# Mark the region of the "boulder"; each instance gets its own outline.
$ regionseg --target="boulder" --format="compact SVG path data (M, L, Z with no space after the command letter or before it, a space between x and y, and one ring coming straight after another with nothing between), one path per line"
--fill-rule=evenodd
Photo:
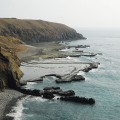
M58 93L60 96L71 96L75 95L75 92L73 90L70 90L66 91L62 91Z
M90 66L85 68L84 67L83 72L90 72L88 71L92 70L92 66Z
M81 75L75 75L71 77L71 81L82 81L86 79Z
M90 70L98 68L98 65L101 63L90 63L90 66L83 69L84 72L89 72Z
M52 95L54 94L47 91L44 91L43 96L43 98L50 99L54 98L56 96Z
M49 90L53 89L56 90L60 89L60 87L46 87L42 90Z
M62 79L58 79L54 81L57 83L68 83L73 81L71 80L66 80Z
M91 68L95 69L99 67L97 66L101 63L92 63L90 64Z
M65 101L69 101L83 104L88 104L92 105L95 104L95 99L91 98L88 98L76 96L64 96L66 97L61 97L60 100Z
M61 87L45 87L43 90L46 92L54 94L57 94L62 91L60 88Z
M43 91L35 89L34 90L21 88L16 89L22 93L26 94L27 95L39 96L43 95Z
M39 78L31 80L27 80L27 82L39 82L43 81L43 80L42 76L41 78Z

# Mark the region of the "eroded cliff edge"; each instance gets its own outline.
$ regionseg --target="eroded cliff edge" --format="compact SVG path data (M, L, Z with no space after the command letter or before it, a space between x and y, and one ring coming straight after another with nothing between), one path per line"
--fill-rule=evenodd
M75 30L63 24L50 22L39 20L29 20L13 19L1 18L0 21L0 35L5 36L12 36L20 39L26 43L37 43L47 41L53 41L68 40L85 39L82 34L77 33Z
M19 81L20 79L23 75L22 71L19 69L20 65L20 60L17 56L17 52L21 51L25 49L22 45L23 44L20 40L9 36L9 37L0 36L0 89L4 90L4 88L9 88L16 89L19 85L20 84Z

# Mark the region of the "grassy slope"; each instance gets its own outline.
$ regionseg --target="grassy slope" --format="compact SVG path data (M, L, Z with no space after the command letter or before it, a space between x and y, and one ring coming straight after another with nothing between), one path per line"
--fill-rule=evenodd
M0 36L0 47L10 50L11 50L17 53L18 52L24 51L26 48L21 40L18 39L13 37L7 36L8 37L2 36Z
M7 29L6 25L9 24L11 24L17 26L18 28L31 29L38 29L36 28L41 29L48 29L52 31L53 29L55 32L59 31L63 32L60 30L68 31L69 30L73 30L73 29L65 25L58 23L49 22L40 20L27 20L17 19L13 19L1 18L0 21L0 31L2 28ZM56 30L58 31L55 31Z
M82 38L84 37L80 34L79 34L73 29L67 26L62 24L49 22L40 20L28 20L12 19L7 19L3 18L5 19L0 19L0 35L7 36L7 35L19 38L20 39L27 43L34 42L48 41L55 40L60 40L77 39Z

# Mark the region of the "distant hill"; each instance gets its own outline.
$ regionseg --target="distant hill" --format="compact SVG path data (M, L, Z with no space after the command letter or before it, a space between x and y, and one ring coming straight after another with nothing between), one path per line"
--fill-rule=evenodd
M25 42L26 43L35 43L47 41L53 41L68 40L81 39L85 39L82 34L77 33L75 30L65 25L57 23L50 22L39 20L24 20L13 18L1 18L0 21L0 35L5 36L11 36L19 39Z

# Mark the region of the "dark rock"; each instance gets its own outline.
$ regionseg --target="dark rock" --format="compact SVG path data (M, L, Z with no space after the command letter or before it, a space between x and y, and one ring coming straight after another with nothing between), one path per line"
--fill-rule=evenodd
M0 80L0 91L2 91L2 93L5 89L5 85L4 80Z
M75 95L75 92L73 90L69 90L67 91L62 91L58 93L59 95L64 96L71 96Z
M86 79L81 75L75 75L71 77L71 81L82 81Z
M44 91L43 96L43 98L50 99L54 98L55 96L51 93L47 91Z
M24 86L28 84L27 83L25 80L24 82L20 82L20 86Z
M73 81L70 80L58 79L54 81L57 83L68 83Z
M97 55L96 53L90 53L88 54L84 54L81 56L92 57L93 57Z
M63 90L59 89L56 89L58 90L52 89L50 90L43 90L53 94L57 94Z
M62 91L60 88L61 87L45 87L43 90L46 92L54 94L57 94Z
M51 90L53 88L51 87L46 87L42 90Z
M53 89L56 90L60 89L60 87L46 87L42 90L49 90Z
M60 87L52 87L52 89L56 90L60 89Z
M88 71L92 70L92 66L90 66L85 68L84 67L83 72L90 72Z
M68 49L73 48L77 49L78 48L86 48L91 46L87 45L76 45L78 46L72 45L74 46L67 46Z
M80 53L84 51L82 50L77 50L77 47L76 50L72 51L75 52L80 52Z
M43 78L42 77L37 79L31 80L26 81L28 82L39 82L43 81Z
M95 69L99 67L97 66L101 63L91 63L90 65L92 69Z
M101 63L90 63L90 66L83 69L84 72L89 72L90 70L98 68L98 65Z
M61 97L60 100L65 101L69 101L83 104L91 104L89 105L95 104L95 100L92 98L88 98L76 96L67 96L65 97Z
M40 96L43 94L43 91L34 89L35 90L28 89L18 88L17 90L21 92L22 93L26 94L27 95Z
M40 96L44 93L42 91L34 89L32 92L34 96Z

